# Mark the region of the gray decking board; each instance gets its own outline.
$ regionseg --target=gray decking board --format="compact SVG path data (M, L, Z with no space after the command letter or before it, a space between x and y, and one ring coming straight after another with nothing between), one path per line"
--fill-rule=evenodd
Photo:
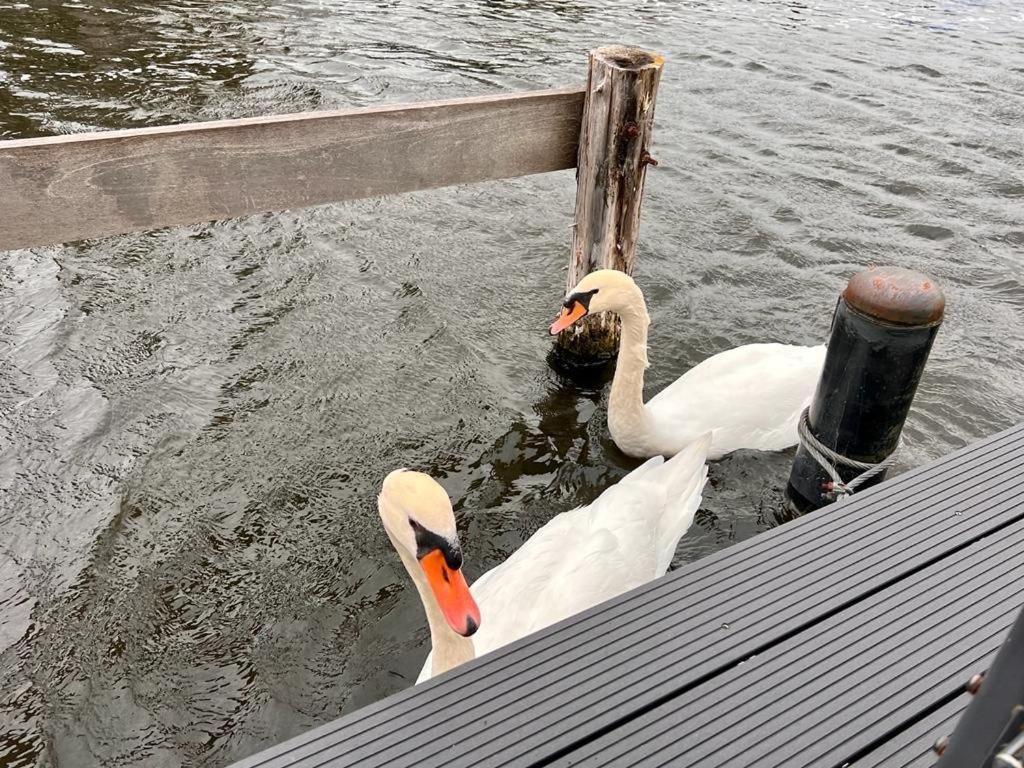
M542 765L554 762L607 731L637 724L649 710L669 705L753 655L786 648L802 634L869 599L943 559L978 548L981 539L1024 518L1024 512L1017 500L1017 478L1024 469L1024 424L857 496L844 504L822 510L673 572L668 576L464 666L430 683L405 691L239 763L239 767L383 765Z
M963 693L954 699L922 717L868 753L850 764L850 768L933 768L938 756L933 752L932 747L941 736L949 736L953 731L960 716L970 701L970 695Z
M574 751L557 765L695 766L730 763L731 758L762 766L840 766L916 716L915 703L939 701L960 689L973 671L986 668L1024 600L1024 522L1020 521L1001 535L992 536L904 579L897 588L878 592L782 643Z

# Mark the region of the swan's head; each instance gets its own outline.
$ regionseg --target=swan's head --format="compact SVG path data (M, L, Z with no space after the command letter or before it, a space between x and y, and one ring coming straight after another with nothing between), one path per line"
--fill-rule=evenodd
M417 563L431 592L447 622L456 633L468 637L480 626L480 613L461 571L463 559L450 500L443 488L431 477L422 473L399 469L389 474L384 481L378 499L378 508L383 524L395 546Z
M589 314L610 311L623 315L634 313L646 316L646 309L641 291L631 277L623 272L611 269L604 269L589 273L567 294L560 315L550 326L550 334L555 335L569 328Z

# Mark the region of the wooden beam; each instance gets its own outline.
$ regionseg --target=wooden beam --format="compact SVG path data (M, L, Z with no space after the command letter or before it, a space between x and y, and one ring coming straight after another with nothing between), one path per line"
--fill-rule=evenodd
M583 87L359 109L286 115L0 142L0 250L38 246L354 199L566 169L575 166L584 95Z

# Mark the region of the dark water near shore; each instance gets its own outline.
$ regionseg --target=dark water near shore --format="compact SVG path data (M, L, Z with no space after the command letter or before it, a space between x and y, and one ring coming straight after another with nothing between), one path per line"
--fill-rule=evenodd
M0 765L219 766L411 684L426 652L427 635L418 602L375 517L375 494L383 474L399 465L427 469L440 478L455 502L472 578L499 562L552 515L590 499L632 467L606 437L604 388L566 382L546 366L547 328L563 288L575 181L569 172L2 255L0 280ZM861 3L512 1L385 3L320 1L0 2L0 139L564 85L582 81L587 49L610 42L634 43L666 55L645 209L637 274L652 307L651 393L709 354L758 339L812 344L824 339L835 296L850 273L867 264L895 264L929 271L947 290L948 312L906 431L901 471L1024 419L1024 17L1016 2ZM746 454L715 463L698 521L679 547L677 565L779 524L790 454Z

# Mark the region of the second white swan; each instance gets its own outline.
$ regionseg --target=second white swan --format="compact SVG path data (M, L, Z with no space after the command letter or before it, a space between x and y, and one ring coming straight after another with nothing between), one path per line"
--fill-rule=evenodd
M631 277L617 270L598 270L587 275L568 293L559 317L549 328L553 336L592 313L614 311L621 318L621 342L608 404L608 426L612 439L623 452L638 459L657 455L672 456L709 430L714 435L708 457L713 460L738 449L780 450L797 444L799 416L812 397L825 360L825 345L809 347L771 343L746 345L717 354L695 366L645 404L643 400L644 371L647 366L647 336L650 320L642 293Z

